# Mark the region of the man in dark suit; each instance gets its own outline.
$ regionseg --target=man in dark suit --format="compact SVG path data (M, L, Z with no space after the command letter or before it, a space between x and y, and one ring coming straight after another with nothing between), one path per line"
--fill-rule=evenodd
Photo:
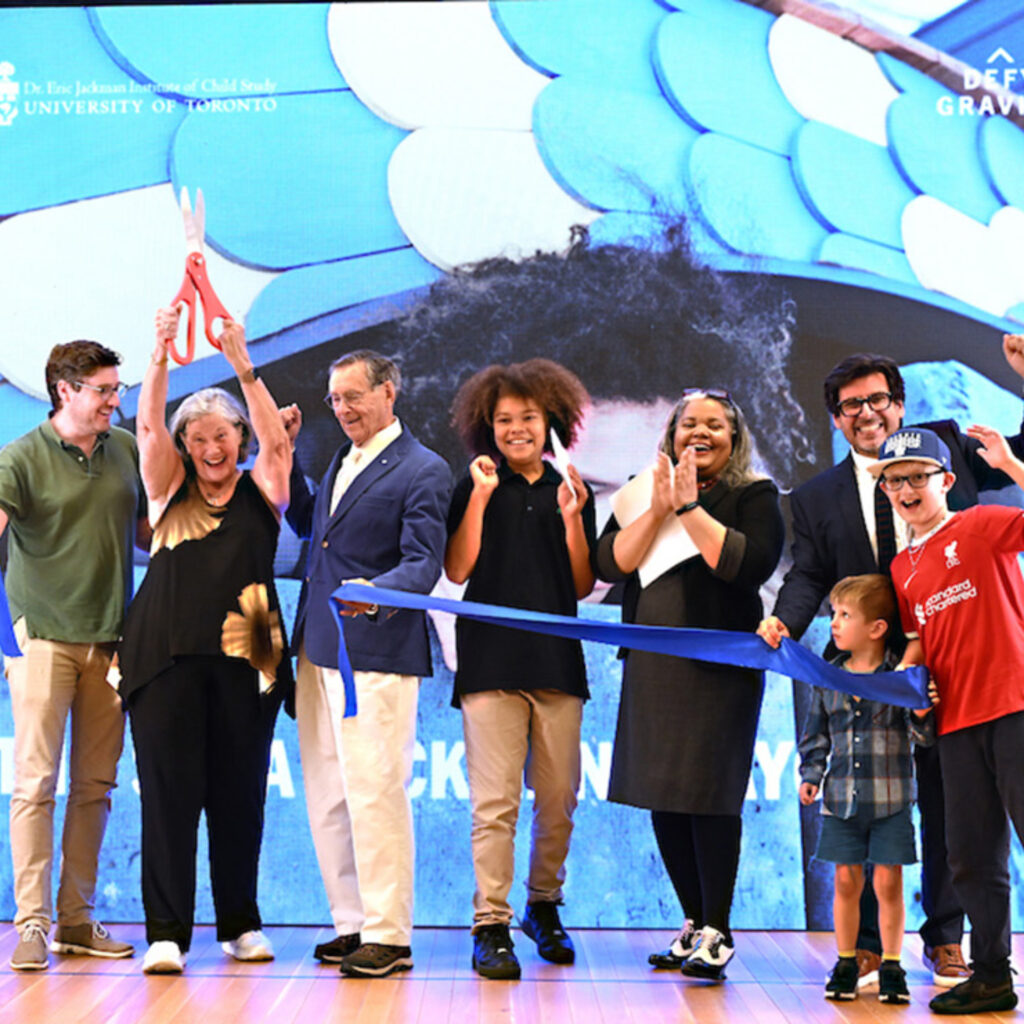
M780 589L773 614L762 621L757 633L775 647L783 636L801 637L834 584L846 576L882 571L887 573L893 556L907 544L905 523L894 519L866 466L875 460L885 438L903 424L905 390L897 364L884 356L858 353L840 362L825 379L825 402L834 424L852 446L846 459L800 486L790 497L793 531L793 563ZM922 905L927 918L920 931L935 984L948 987L961 982L970 974L962 956L963 913L953 888L947 863L941 771L936 748L915 747L922 840ZM922 424L938 434L950 449L956 482L949 496L950 509L961 509L977 504L979 491L1004 487L1012 482L978 455L978 443L964 435L952 420ZM878 963L875 900L867 886L858 950L863 982L870 981ZM1024 377L1024 337L1015 335L1004 338L1005 357L1017 373ZM1009 440L1018 457L1024 449L1020 434ZM830 642L823 655L827 658L835 653Z
M400 383L399 368L389 359L364 349L338 359L331 367L326 400L350 442L336 453L316 494L311 494L297 462L293 463L288 521L299 536L310 538L310 551L294 628L294 645L298 659L296 709L307 806L314 843L337 935L314 953L323 962L340 963L343 974L375 978L412 967L411 948L414 856L412 814L407 788L411 778L419 678L433 672L424 613L406 610L378 615L374 605L350 605L343 611L345 642L356 680L357 715L344 718L345 698L338 668L338 626L329 596L343 581L356 580L416 592L430 592L440 575L445 546L450 471L442 458L421 445L393 414ZM281 412L293 440L301 424L301 415L294 405Z

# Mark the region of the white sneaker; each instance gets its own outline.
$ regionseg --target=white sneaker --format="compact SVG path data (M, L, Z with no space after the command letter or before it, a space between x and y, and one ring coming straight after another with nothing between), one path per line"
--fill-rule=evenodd
M712 926L705 926L700 933L697 947L682 966L681 972L687 976L716 981L725 979L724 968L735 953L735 949L725 944L725 937Z
M235 939L220 943L224 952L239 961L269 961L274 959L273 947L270 941L261 930L254 930L243 933Z
M183 953L177 943L169 940L160 940L150 944L143 961L142 969L144 974L179 974L183 971L187 954Z
M668 949L650 954L648 958L648 963L657 969L679 970L687 959L695 950L701 934L696 928L692 919L686 919L683 926L673 939Z

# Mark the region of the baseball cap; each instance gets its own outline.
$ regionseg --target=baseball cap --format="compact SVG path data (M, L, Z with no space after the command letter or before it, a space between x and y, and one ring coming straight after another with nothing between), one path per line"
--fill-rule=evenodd
M888 466L902 461L919 461L933 464L945 471L951 471L950 451L946 444L932 431L918 426L898 429L888 437L881 447L877 461L866 467L872 475L877 476Z

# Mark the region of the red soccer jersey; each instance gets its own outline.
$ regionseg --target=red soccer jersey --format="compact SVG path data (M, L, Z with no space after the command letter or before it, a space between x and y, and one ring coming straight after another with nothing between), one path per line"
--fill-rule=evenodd
M936 710L939 735L993 720L1024 709L1024 584L1016 555L1024 549L1024 514L1018 509L996 506L978 506L957 513L920 547L901 552L891 566L904 631L919 635L926 663L936 683L940 700Z

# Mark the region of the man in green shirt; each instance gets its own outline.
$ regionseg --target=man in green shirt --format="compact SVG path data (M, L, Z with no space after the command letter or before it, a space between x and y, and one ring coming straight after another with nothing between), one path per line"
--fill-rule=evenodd
M131 956L133 946L113 939L99 922L92 920L98 859L122 746L124 718L118 694L106 678L132 586L131 552L139 514L140 481L135 437L110 423L120 403L119 355L93 341L78 341L54 347L46 366L46 381L53 408L46 422L0 450L0 533L9 526L8 596L22 655L7 662L15 736L14 785L10 805L10 834L19 942L10 961L15 970L39 970L48 967L47 940L53 914L51 890L54 798L67 719L70 712L69 788L64 823L54 952L111 957Z

